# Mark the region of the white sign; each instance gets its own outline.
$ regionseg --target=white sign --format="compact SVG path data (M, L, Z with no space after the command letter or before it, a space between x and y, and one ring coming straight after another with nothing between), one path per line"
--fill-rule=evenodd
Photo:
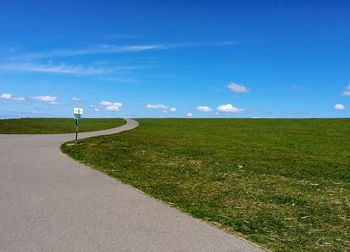
M81 108L74 108L74 114L78 115L82 115L83 113L83 109Z

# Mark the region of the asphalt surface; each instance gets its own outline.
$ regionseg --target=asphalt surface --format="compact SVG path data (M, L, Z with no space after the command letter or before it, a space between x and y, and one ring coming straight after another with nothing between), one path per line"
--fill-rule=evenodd
M74 134L63 134L59 135L0 135L0 251L117 251L262 251L244 240L219 230L201 221L186 215L116 180L71 159L62 153L59 148L62 143L74 139ZM80 137L89 137L99 135L117 133L132 129L139 125L135 120L128 119L126 125L114 129L80 134Z

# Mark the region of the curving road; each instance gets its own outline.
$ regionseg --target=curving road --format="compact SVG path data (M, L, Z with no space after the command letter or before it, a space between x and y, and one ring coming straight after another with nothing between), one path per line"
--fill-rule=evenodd
M118 181L73 160L62 154L59 148L62 143L74 139L74 134L61 134L59 135L0 135L0 251L145 251L261 251L260 249L241 239L214 228L203 222L186 215ZM139 125L135 120L127 119L126 125L113 129L95 132L81 133L79 137L88 137L100 135L117 133L132 129Z

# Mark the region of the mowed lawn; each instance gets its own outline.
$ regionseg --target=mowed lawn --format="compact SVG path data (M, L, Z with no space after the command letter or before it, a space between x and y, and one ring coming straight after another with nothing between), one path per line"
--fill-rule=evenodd
M75 120L72 118L26 118L24 119L14 119L0 120L0 134L49 134L72 133L76 130L75 124ZM85 118L80 121L79 132L85 132L101 130L117 127L126 123L123 119Z
M292 250L297 251L350 251L350 119L344 119L214 119L141 119L139 128L119 134L97 137L84 140L78 145L63 145L62 150L70 156L112 176L176 207L196 217L209 222L226 230L240 235L268 249L276 251Z

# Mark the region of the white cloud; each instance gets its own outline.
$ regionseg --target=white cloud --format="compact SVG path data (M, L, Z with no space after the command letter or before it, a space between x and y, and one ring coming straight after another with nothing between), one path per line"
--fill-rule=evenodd
M48 96L48 95L46 96L36 96L31 98L34 100L40 101L42 102L46 102L53 105L58 104L57 102L57 98L53 96Z
M123 105L121 102L112 102L103 100L103 101L100 102L98 107L93 105L94 110L97 111L99 110L95 110L100 108L103 109L107 111L114 112L119 112Z
M217 111L218 110L222 112L235 113L241 113L245 110L244 109L238 108L235 107L230 104L224 104L226 105L221 105L217 107Z
M249 89L242 85L237 84L237 83L232 82L228 84L227 87L228 88L232 91L238 93L248 93L249 91Z
M346 91L342 92L342 94L340 95L345 96L350 96L350 83L345 90Z
M189 117L193 117L193 114L191 113L187 113L186 116Z
M151 109L160 109L165 110L169 109L169 107L163 104L148 104L147 103L146 108Z
M210 108L211 107L205 106L197 106L196 109L201 112L211 112L214 110Z
M74 102L79 102L82 100L79 98L74 96L70 99Z
M345 105L341 104L335 104L334 108L337 110L345 110Z
M163 113L174 112L175 112L178 110L174 107L170 107L166 105L162 104L147 104L146 107L148 109L155 109L162 110Z
M99 105L103 107L104 107L108 106L113 105L113 102L105 101L103 101L105 100L101 101Z
M110 105L112 106L109 106L105 107L106 112L107 111L114 112L120 111L120 106Z
M1 94L0 98L6 100L11 100L19 102L22 102L26 100L24 97L16 97L14 96L10 93L5 93Z
M10 93L3 93L0 97L1 99L10 100L12 99L13 95Z

